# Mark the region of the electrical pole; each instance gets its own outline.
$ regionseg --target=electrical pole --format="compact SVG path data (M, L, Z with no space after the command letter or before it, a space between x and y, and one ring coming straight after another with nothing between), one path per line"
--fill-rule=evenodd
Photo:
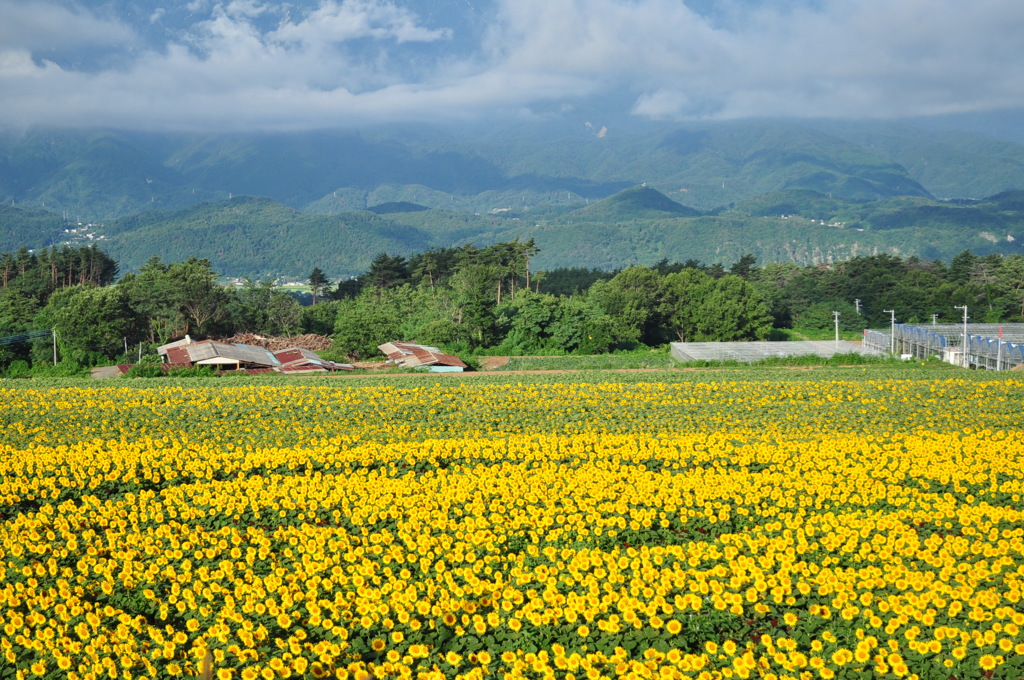
M937 322L937 318L938 314L933 314L931 315L932 319L932 323L933 327Z
M886 313L890 313L891 317L890 344L890 353L895 355L895 310L882 310Z
M859 315L861 314L860 305L861 300L859 299L855 299L855 306L857 314Z
M838 351L839 343L839 322L840 312L834 310L833 315L834 315L835 333L835 346Z
M962 365L967 368L968 365L968 360L967 356L968 348L967 322L968 320L968 308L965 304L964 306L954 306L955 309L963 310L963 322L962 345Z

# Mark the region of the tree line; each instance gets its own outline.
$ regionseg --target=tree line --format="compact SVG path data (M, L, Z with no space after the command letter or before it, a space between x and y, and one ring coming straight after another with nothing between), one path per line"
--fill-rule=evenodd
M208 260L194 258L169 264L154 256L138 271L117 278L117 264L95 246L0 253L0 338L39 329L54 329L60 357L69 369L152 355L154 347L180 337L222 337L244 332L275 336L310 333L334 336L333 358L367 359L378 355L377 345L395 338L439 346L456 353L601 353L681 341L764 340L780 329L831 329L838 311L842 330L887 326L892 309L898 322L959 321L956 305L968 305L973 321L1024 321L1024 255L978 257L966 250L948 262L882 254L805 267L789 263L760 264L749 254L728 266L695 261L658 263L613 271L579 268L533 271L529 262L539 251L534 241L517 239L481 248L474 245L431 249L408 257L379 253L363 275L334 283L316 266L308 278L312 295L302 302L270 281L245 280L241 286L222 286ZM52 342L0 344L0 367L52 364Z
M169 264L154 256L137 272L128 273L116 280L117 264L95 246L83 248L0 254L0 331L0 339L37 330L54 330L61 366L56 373L76 373L83 367L136 360L140 355L153 356L155 347L188 334L196 338L229 336L241 331L273 336L298 334L308 322L306 317L316 310L304 308L296 298L282 291L273 281L246 281L240 286L223 286L208 260L194 258ZM15 373L23 372L29 365L52 372L54 349L50 339L35 342L0 344L0 370L15 366Z

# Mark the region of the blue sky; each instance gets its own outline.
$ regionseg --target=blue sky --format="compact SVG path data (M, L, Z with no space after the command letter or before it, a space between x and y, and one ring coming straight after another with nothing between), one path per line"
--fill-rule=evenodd
M95 126L163 130L297 130L392 121L484 120L510 116L527 118L570 113L580 104L605 101L640 119L693 121L772 117L897 118L1024 109L1024 3L1019 0L599 0L295 0L289 3L247 0L0 0L0 127L16 129L34 125Z

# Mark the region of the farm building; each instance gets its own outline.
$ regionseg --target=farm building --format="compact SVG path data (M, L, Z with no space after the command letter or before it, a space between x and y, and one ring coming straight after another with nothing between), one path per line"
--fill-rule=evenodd
M352 364L341 364L324 360L311 350L291 348L274 353L267 349L248 345L210 340L193 341L187 335L185 339L159 347L157 352L169 364L192 366L214 365L226 370L268 370L287 373L323 372L341 370L354 370Z
M274 355L281 363L279 370L285 373L304 373L343 370L354 370L354 366L350 364L341 364L323 359L314 351L302 348L291 348L275 352Z
M403 368L420 368L434 372L460 372L466 369L467 365L455 356L443 353L439 348L405 342L388 342L377 347L388 357L388 362Z

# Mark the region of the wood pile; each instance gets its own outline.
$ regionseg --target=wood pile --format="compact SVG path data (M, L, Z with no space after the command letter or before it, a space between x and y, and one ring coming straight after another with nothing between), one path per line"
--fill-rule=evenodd
M328 336L309 334L286 337L267 337L250 333L243 333L224 339L224 342L247 345L263 348L275 352L291 348L300 348L318 352L330 349L333 340Z

